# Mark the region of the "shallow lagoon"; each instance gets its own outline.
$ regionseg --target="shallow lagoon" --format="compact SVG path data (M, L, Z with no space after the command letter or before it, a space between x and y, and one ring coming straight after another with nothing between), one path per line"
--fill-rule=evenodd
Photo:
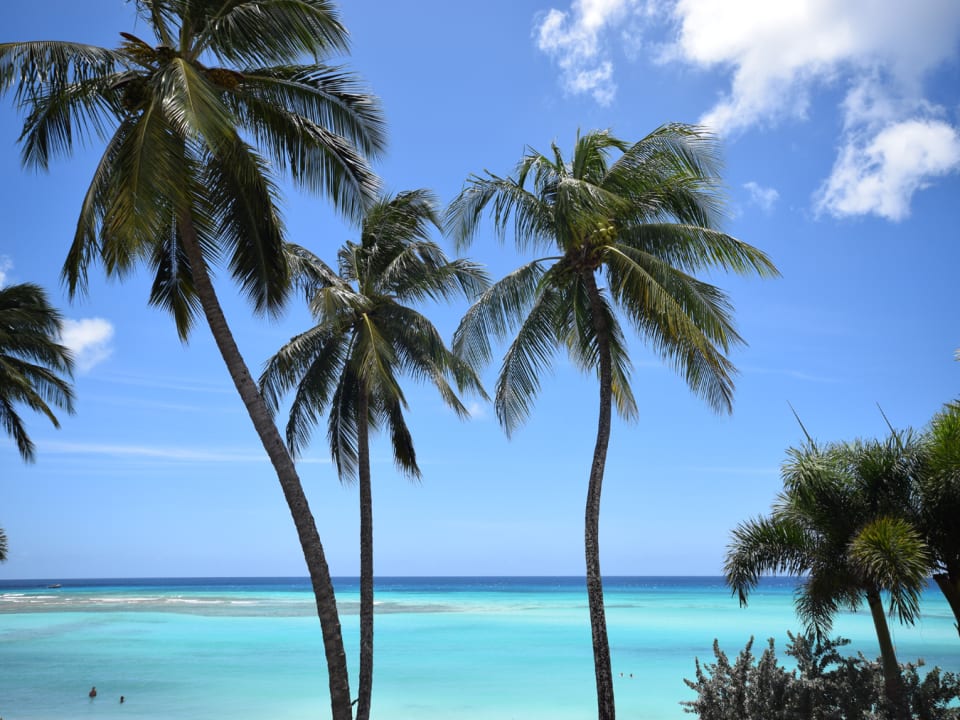
M8 720L50 720L66 717L201 720L241 717L297 720L329 716L320 632L308 583L302 579L183 579L79 581L0 581L0 716ZM388 578L378 580L374 715L390 720L522 718L572 720L596 713L585 589L580 578ZM714 637L729 654L736 654L753 634L759 647L772 636L783 653L787 630L798 628L792 609L794 580L766 578L746 609L739 608L720 578L665 578L608 578L605 585L617 705L620 717L668 720L687 718L678 701L693 698L682 678L694 676L694 656L710 662ZM928 664L960 671L960 645L946 601L932 588L923 601L923 619L915 628L892 626L901 662L923 657ZM358 585L355 579L337 579L336 584L349 663L356 667ZM853 640L850 651L878 654L869 615L865 611L838 617L835 632ZM96 700L86 698L92 684L99 688Z

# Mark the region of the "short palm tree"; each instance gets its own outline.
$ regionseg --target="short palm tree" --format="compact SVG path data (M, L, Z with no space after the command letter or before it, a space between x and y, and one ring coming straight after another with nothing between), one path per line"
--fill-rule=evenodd
M24 164L45 169L53 156L68 153L77 139L90 135L104 139L106 146L82 203L76 231L62 272L71 294L86 290L89 265L99 261L110 276L122 276L143 262L155 276L148 301L172 313L180 337L185 341L197 316L203 315L276 472L296 526L313 586L324 639L334 718L351 718L349 683L332 583L316 527L291 458L234 341L211 280L211 266L223 262L259 314L279 311L290 289L274 173L286 173L303 188L329 195L342 212L356 217L375 196L377 183L363 156L378 153L384 143L382 117L376 101L361 88L352 74L317 60L346 49L347 33L328 0L135 0L139 21L152 39L124 33L116 50L69 42L29 42L0 44L0 93L15 88L15 100L26 115L21 139Z
M303 450L320 416L328 410L327 437L341 481L358 479L360 504L360 664L357 720L369 718L373 672L373 530L369 432L382 427L389 430L396 466L412 478L420 478L412 438L402 414L407 405L399 380L404 374L433 383L446 403L462 418L469 414L450 384L484 393L473 370L449 351L429 319L403 303L446 299L460 292L471 298L488 284L484 273L473 263L461 259L448 261L441 249L429 239L430 226L439 224L432 195L421 190L384 198L369 209L363 220L360 243L347 242L338 253L338 274L301 248L290 248L302 267L310 295L310 308L318 324L287 342L268 362L260 381L262 392L275 410L286 392L295 389L286 430L287 441L294 453Z
M716 147L711 137L696 127L668 124L632 145L603 131L578 135L571 160L566 161L555 143L547 155L531 150L518 163L515 177L472 176L447 211L446 228L462 247L475 235L484 210L491 205L496 230L502 239L512 225L517 249L554 251L519 268L487 290L469 310L455 334L453 349L475 367L491 359L491 336L502 339L517 331L502 363L495 391L496 414L509 436L527 417L540 386L538 375L548 367L558 349L565 349L575 364L599 379L599 418L585 511L585 553L599 717L610 720L616 715L605 618L598 538L601 489L610 434L612 402L623 418L634 418L637 410L630 384L630 366L622 319L683 375L691 389L717 410L731 410L734 368L724 353L741 341L733 326L730 303L722 291L691 274L712 267L771 277L777 271L764 253L717 230L719 204Z
M734 529L723 569L728 583L744 605L763 573L781 573L804 578L798 590L795 607L802 622L821 639L831 630L833 618L842 609L856 610L865 598L877 633L887 697L896 718L909 718L900 671L885 614L881 593L889 593L889 612L910 625L919 617L919 599L928 578L929 556L925 542L912 523L901 515L911 502L916 440L908 435L893 433L887 440L832 444L821 448L812 442L799 449L791 449L783 470L784 487L770 515L746 522Z
M948 404L933 419L925 436L923 458L919 475L919 510L917 525L922 531L930 548L933 562L933 577L949 604L955 617L957 629L960 633L960 521L960 412L960 400Z
M72 375L73 361L70 351L60 343L62 321L59 312L49 303L46 293L37 285L26 283L0 288L0 425L14 440L22 459L27 462L35 461L35 447L17 410L18 403L44 415L59 429L59 422L50 404L73 414L73 393L69 382L62 377Z

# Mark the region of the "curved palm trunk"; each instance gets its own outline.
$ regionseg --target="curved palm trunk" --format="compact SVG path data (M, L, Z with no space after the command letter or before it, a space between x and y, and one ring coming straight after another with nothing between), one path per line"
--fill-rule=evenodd
M368 394L361 390L357 408L358 420L357 448L358 452L358 475L360 502L360 648L357 720L368 720L370 715L373 674L374 610L374 588L372 499L369 449Z
M333 585L316 525L292 459L241 355L227 323L201 254L191 217L180 218L182 239L190 263L197 294L211 331L233 381L275 470L296 527L312 584L321 627L328 670L332 716L334 720L353 720L346 660Z
M585 513L585 544L586 578L593 648L599 720L615 720L615 708L612 672L605 614L599 547L599 519L602 484L611 429L612 391L612 371L608 332L594 275L587 272L584 277L588 290L598 343L600 392L600 403L597 435L587 494Z
M939 588L944 596L947 600L956 620L955 627L960 634L960 574L953 575L950 573L940 573L933 576Z
M911 716L900 671L879 592L872 590L866 593L880 648L882 669L884 677L885 692L893 717L899 720L911 720Z

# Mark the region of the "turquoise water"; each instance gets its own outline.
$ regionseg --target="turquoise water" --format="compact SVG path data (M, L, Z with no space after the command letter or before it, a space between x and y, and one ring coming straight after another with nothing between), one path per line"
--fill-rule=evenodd
M0 581L0 716L6 720L51 720L65 718L100 718L204 720L239 718L294 720L330 717L319 625L307 581L300 579L163 579L110 581L60 581L63 587L50 589L47 581ZM373 715L384 720L512 718L570 720L595 716L595 696L585 592L580 578L394 578L378 579ZM693 698L683 679L694 674L694 658L711 661L713 638L732 656L755 634L759 644L773 636L782 651L788 629L798 628L792 606L794 582L767 578L743 610L718 578L609 578L605 586L618 716L654 720L690 718L677 703ZM901 662L923 657L929 665L960 671L960 645L947 604L933 588L924 597L922 621L914 628L893 627ZM349 663L356 668L358 586L355 579L337 579L336 584ZM839 616L835 632L853 640L851 650L875 657L876 642L867 612ZM86 695L93 684L100 694L92 702Z

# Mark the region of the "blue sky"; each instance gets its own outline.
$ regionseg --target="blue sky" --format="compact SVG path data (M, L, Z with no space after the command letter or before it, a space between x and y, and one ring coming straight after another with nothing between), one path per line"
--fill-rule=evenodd
M390 192L427 186L448 202L472 172L509 173L528 145L543 150L555 139L568 153L578 130L606 128L631 141L670 121L706 124L723 139L728 209L724 230L767 251L783 273L777 281L710 276L730 293L746 346L731 356L740 371L733 415L716 416L635 339L633 378L641 419L614 425L604 490L601 550L606 575L718 574L731 528L768 509L780 486L779 467L787 448L803 439L789 405L821 441L880 436L887 430L878 405L897 427L922 427L943 403L960 395L957 271L960 266L960 5L953 0L919 0L905 14L895 1L769 3L746 0L494 0L480 4L435 0L399 3L354 0L340 9L353 40L349 64L381 99L389 122L390 149L376 169ZM78 352L77 413L55 430L40 416L27 416L39 462L24 466L10 441L0 439L0 524L10 536L10 560L0 568L5 578L306 574L281 491L204 326L182 346L168 317L147 306L148 281L142 273L107 282L96 269L88 296L69 302L58 277L97 150L94 144L42 174L21 170L16 142L21 123L9 97L0 106L0 212L8 225L0 240L0 285L31 281L44 286L68 319L64 340ZM408 383L410 422L424 476L418 485L396 475L382 437L374 445L376 568L380 575L581 574L583 502L596 425L597 383L559 357L528 422L508 442L488 406L477 404L471 421L459 423L430 390ZM137 31L130 6L121 0L38 0L3 4L0 40L70 39L113 47L120 31ZM356 489L339 485L320 434L299 465L334 575L358 574ZM218 285L241 349L255 375L266 358L310 321L306 311L293 305L279 322L254 318L228 283ZM319 200L288 190L283 208L290 238L327 258L356 233ZM483 232L467 253L499 277L525 260ZM426 309L449 338L466 305ZM492 388L496 362L483 376Z

